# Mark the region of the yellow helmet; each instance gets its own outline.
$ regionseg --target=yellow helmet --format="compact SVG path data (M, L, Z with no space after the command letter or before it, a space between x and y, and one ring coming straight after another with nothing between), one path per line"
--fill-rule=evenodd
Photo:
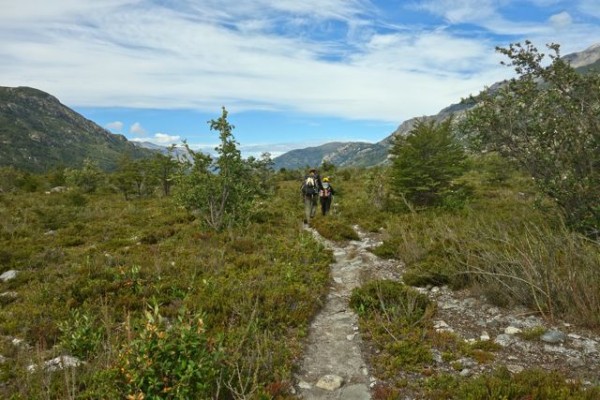
M323 180L323 182L329 182L329 177L325 177Z

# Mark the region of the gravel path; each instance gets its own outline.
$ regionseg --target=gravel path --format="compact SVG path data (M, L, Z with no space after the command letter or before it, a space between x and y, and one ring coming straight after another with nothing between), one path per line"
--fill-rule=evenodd
M368 244L366 239L359 241L352 241L342 247L321 237L316 231L311 230L314 236L334 253L335 261L331 266L332 281L330 290L324 306L311 324L305 356L300 371L296 377L298 394L305 399L328 399L367 400L371 398L369 388L372 381L361 353L361 339L358 330L358 318L348 304L352 289L359 285L362 270L366 263L372 262L366 250Z

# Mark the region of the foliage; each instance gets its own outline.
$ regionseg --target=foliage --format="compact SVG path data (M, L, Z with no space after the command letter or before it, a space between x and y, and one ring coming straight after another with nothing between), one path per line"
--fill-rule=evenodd
M562 210L569 226L593 236L599 234L600 220L600 208L597 203L600 193L600 120L597 115L600 104L600 73L579 74L559 55L559 45L551 44L547 47L554 53L549 56L551 63L547 66L543 65L545 55L528 41L523 46L519 43L496 49L511 60L507 65L514 67L518 77L512 79L496 93L483 92L478 99L479 105L470 112L462 128L481 148L497 151L513 160L525 171L531 175L540 191L554 200Z
M437 125L434 120L427 122L422 120L417 122L415 126L407 136L397 136L390 152L393 156L392 166L390 170L391 178L391 189L404 203L409 208L413 206L422 207L438 206L443 204L444 199L451 195L455 189L453 181L464 173L466 156L464 150L455 138L453 133L452 117Z
M4 299L0 308L0 332L2 337L22 339L28 346L18 348L0 340L0 352L10 361L1 365L0 372L4 384L0 389L0 397L20 399L39 398L124 398L124 393L115 393L125 385L115 386L123 377L114 367L119 361L117 356L143 331L146 305L155 299L165 323L161 329L170 332L168 326L178 321L180 308L187 307L190 317L202 312L207 338L222 338L222 362L231 373L222 382L220 398L285 397L290 385L294 363L301 355L302 339L306 337L309 323L321 305L329 284L329 265L332 255L318 244L310 233L298 229L297 221L301 221L297 182L268 181L268 189L276 192L267 205L257 201L253 202L246 225L217 232L203 228L197 218L178 205L174 197L154 196L133 197L127 201L120 195L103 190L83 195L78 191L29 193L20 189L0 195L0 273L11 268L20 271L16 279L1 283L3 292L15 292L17 297ZM87 363L64 373L29 374L26 368L33 359L41 364L61 352L79 356ZM144 376L151 371L132 371L132 376Z
M126 155L119 160L117 171L110 175L110 180L120 193L121 192L127 201L133 195L140 197L147 194L149 189L149 185L152 177L149 172L148 162L145 160L133 160L128 156Z
M382 378L393 379L397 370L416 371L433 361L430 346L421 340L431 323L430 319L435 311L435 307L426 296L421 294L399 282L384 280L367 282L364 286L353 290L350 300L350 306L358 313L361 326L365 332L365 339L370 341L377 346L378 351L371 361L378 375Z
M96 191L103 182L105 176L96 163L91 160L86 159L82 168L80 169L70 168L65 170L65 179L68 185L76 187L84 193L92 193Z
M337 168L332 162L325 160L324 160L321 165L319 169L321 176L324 177L328 175L330 175L336 172Z
M353 240L359 240L359 237L355 230L350 226L346 224L339 218L333 215L328 215L327 217L314 219L312 225L322 236L328 239L336 241Z
M89 312L83 312L79 309L75 309L71 311L69 320L57 324L61 333L60 342L62 346L68 353L81 359L87 359L96 354L100 347L103 337L102 330Z
M271 162L269 154L265 154L261 160L250 159L243 160L232 133L234 127L227 120L227 111L223 107L221 116L216 120L209 121L211 130L219 131L220 145L215 149L219 158L214 162L210 155L195 152L185 144L187 150L193 158L193 165L188 165L188 170L179 176L178 182L180 186L177 195L179 202L186 207L198 212L207 226L218 231L225 227L245 222L254 201L268 193L264 183L266 173L270 170Z
M575 382L567 382L563 376L557 372L550 373L537 369L529 370L513 375L505 368L500 368L491 375L480 376L472 379L462 380L446 376L432 377L427 384L428 388L427 399L438 400L448 399L475 400L515 399L549 400L591 400L597 398L600 394L600 389L596 388L584 389Z
M168 324L160 314L159 309L156 305L146 311L144 327L137 333L131 332L132 340L124 345L119 358L119 369L123 383L122 389L126 398L178 399L203 398L218 398L219 383L223 377L221 361L222 353L218 343L208 338L206 334L202 317L196 314L191 315L182 310L175 321Z
M174 146L170 146L168 149L168 154L166 155L159 153L154 155L150 162L150 169L152 174L159 183L164 196L169 196L171 193L171 189L177 172L180 167L180 161L173 157Z
M19 190L31 192L35 191L41 184L41 177L36 176L26 172L18 170L11 166L6 167L0 167L0 193L5 193L19 191Z

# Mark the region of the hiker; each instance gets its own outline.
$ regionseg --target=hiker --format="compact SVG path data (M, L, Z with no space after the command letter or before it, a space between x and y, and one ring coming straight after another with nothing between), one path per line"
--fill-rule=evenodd
M330 183L329 177L325 177L322 181L322 189L320 190L319 195L321 206L322 215L324 216L328 214L330 210L334 194L334 190Z
M322 188L322 182L315 168L309 170L308 174L304 177L301 189L303 195L304 205L304 223L309 224L311 219L316 215L317 203L319 196L319 192Z

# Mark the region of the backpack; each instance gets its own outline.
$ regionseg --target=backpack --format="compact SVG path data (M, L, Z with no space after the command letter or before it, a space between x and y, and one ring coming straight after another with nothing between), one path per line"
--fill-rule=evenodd
M330 197L331 195L331 188L328 182L324 182L322 185L322 189L319 193L320 197Z
M317 194L319 190L318 188L317 177L314 175L307 175L304 180L302 187L302 193L306 195L313 195Z

